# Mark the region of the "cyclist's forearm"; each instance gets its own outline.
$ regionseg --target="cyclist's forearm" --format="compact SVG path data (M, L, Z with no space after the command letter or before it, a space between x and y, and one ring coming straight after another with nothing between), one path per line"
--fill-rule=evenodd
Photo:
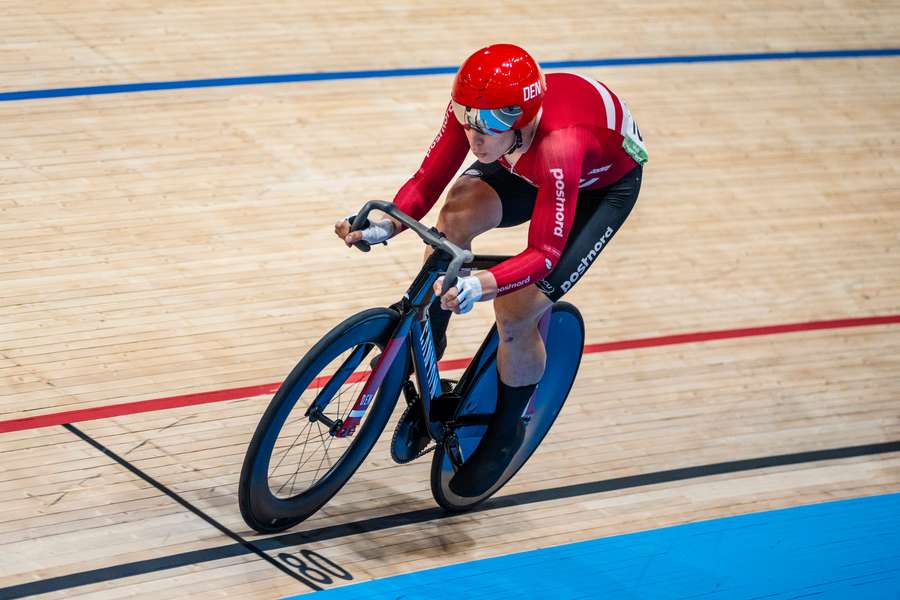
M497 284L494 275L489 271L481 271L473 275L478 278L481 285L481 289L482 291L480 300L484 301L486 300L490 300L496 297L497 293Z

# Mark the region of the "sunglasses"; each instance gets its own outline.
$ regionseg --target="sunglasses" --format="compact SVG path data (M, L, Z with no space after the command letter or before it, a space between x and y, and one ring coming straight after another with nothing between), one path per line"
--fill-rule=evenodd
M510 130L523 111L520 107L515 106L493 109L467 107L452 101L454 115L463 127L468 130L470 129L484 135L494 136Z

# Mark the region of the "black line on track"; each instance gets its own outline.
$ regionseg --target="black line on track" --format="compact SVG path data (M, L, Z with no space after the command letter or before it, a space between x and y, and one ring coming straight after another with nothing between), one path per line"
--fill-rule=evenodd
M240 551L225 553L220 553L222 558L240 555L253 554L269 563L284 573L314 590L319 592L322 588L308 580L271 557L262 550L225 526L172 490L70 423L61 425L66 429L163 493L189 511L236 542L235 548ZM116 574L111 578L120 578L119 571L121 566L127 567L129 565L122 565L109 568ZM6 598L5 592L11 588L0 589L0 598ZM84 573L74 575L76 578ZM102 572L108 569L97 569Z
M437 507L296 532L260 539L251 544L215 521L148 476L72 426L63 425L68 429L165 493L239 543L112 566L0 588L0 600L58 591L75 587L253 553L265 559L292 576L298 577L262 552L317 542L437 520L452 516ZM519 493L493 499L471 512L479 512L517 505L521 505L731 473L743 472L774 467L900 452L900 441L828 449L708 464Z

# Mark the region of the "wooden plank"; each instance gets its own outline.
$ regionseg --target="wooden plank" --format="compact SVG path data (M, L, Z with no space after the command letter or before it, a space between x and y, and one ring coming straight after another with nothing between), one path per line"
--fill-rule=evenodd
M420 265L421 243L408 234L367 255L344 249L331 232L332 223L372 197L389 199L418 165L439 124L452 76L431 76L119 94L0 104L0 419L277 382L325 331L355 311L396 301ZM351 571L357 580L575 541L740 513L895 491L900 483L900 457L893 453L796 463L699 477L676 477L674 470L777 455L793 455L900 440L900 334L894 325L735 339L585 355L579 378L558 422L533 459L497 497L518 498L518 504L400 525L377 519L432 508L427 459L402 467L390 461L388 445L400 406L364 466L330 504L293 531L314 533L307 543L275 537L269 556L313 549ZM585 317L588 343L734 328L900 313L900 160L900 60L877 58L584 68L627 98L651 149L641 200L615 241L569 296ZM245 75L454 65L468 52L494 39L499 19L541 60L895 46L900 8L892 4L742 2L622 5L598 18L595 4L568 2L522 7L394 3L328 5L269 1L240 7L201 2L175 7L147 0L136 3L12 3L0 28L2 91ZM248 551L224 555L232 540L62 427L0 434L0 587L113 567L105 580L46 593L45 597L274 597L305 592L304 586ZM225 526L256 544L270 537L249 532L237 511L237 483L245 449L269 398L258 397L80 423L78 428ZM448 358L472 356L494 317L490 305L479 305L471 315L451 319ZM510 254L524 246L526 227L490 232L474 246L483 253ZM115 577L115 567L184 554L188 563ZM655 485L640 477L670 473ZM580 484L596 491L568 495Z

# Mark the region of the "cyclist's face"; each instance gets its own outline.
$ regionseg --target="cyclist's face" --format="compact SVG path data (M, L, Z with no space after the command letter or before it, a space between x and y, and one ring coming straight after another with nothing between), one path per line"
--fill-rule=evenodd
M511 130L493 136L481 133L469 127L465 132L471 149L473 153L480 162L485 163L491 163L497 161L510 147L513 143L515 138L515 132Z

